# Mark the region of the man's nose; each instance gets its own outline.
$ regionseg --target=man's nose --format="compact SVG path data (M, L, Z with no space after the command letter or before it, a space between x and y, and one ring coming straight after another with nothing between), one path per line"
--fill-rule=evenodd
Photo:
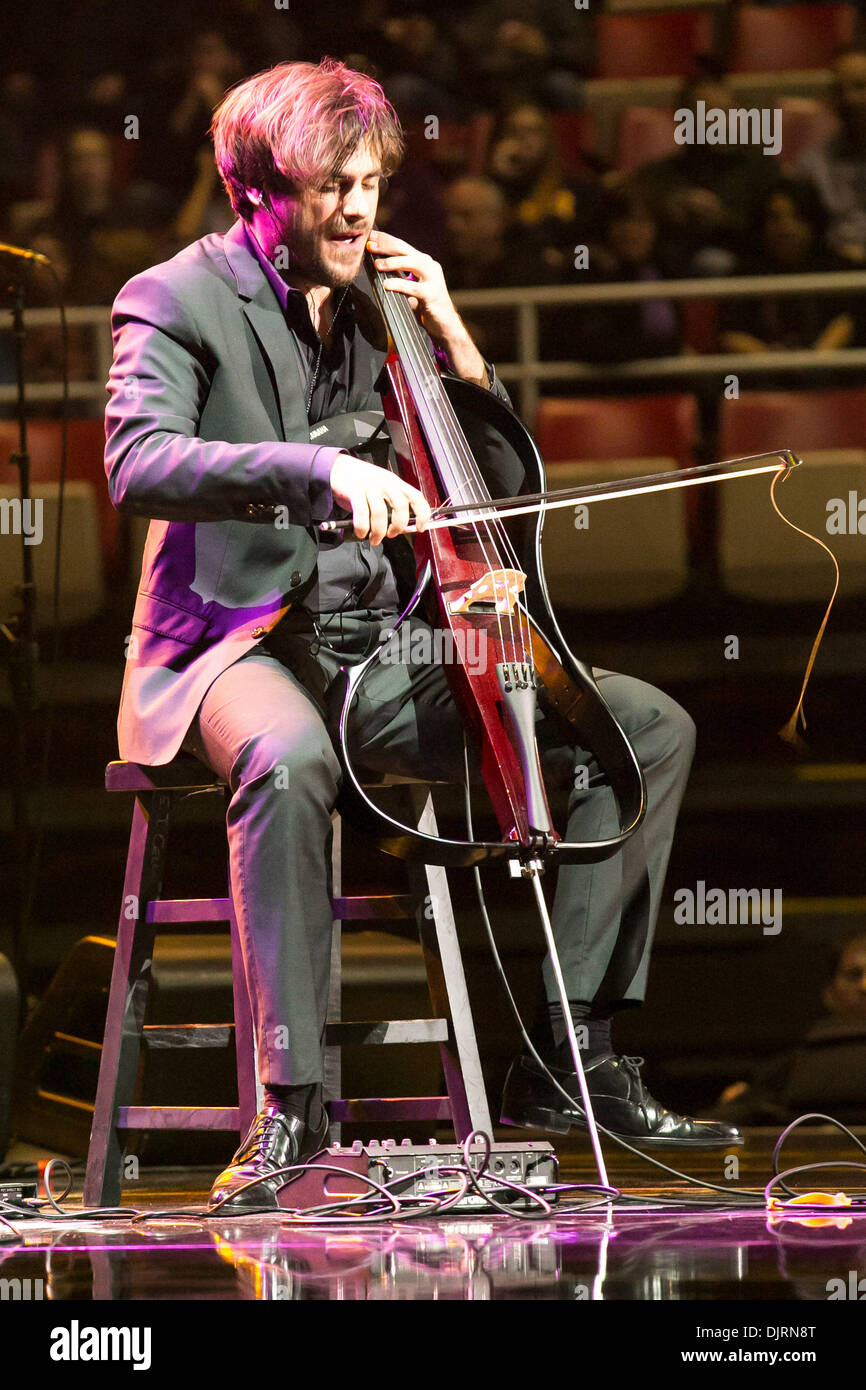
M348 191L343 202L342 212L345 219L364 219L368 214L375 195L365 192L361 187Z

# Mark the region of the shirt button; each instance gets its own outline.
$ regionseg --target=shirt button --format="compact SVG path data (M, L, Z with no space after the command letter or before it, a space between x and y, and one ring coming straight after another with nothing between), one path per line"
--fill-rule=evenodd
M251 632L251 636L255 639L263 637L267 630L264 626L255 626Z
M290 582L292 588L297 587L301 584L301 578L302 580L301 572L296 570L297 571L292 572Z

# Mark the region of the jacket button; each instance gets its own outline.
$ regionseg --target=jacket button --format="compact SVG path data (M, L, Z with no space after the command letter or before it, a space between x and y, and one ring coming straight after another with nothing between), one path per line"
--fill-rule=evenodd
M251 636L255 639L263 637L267 630L264 626L255 626L251 632Z
M301 583L302 577L301 572L296 570L297 571L292 572L290 582L292 587L298 587Z

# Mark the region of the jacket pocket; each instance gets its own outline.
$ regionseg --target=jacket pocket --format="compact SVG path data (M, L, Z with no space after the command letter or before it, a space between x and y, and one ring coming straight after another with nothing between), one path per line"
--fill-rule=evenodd
M133 627L140 628L171 640L190 645L194 645L201 639L208 627L207 617L192 612L151 593L141 592L138 597L133 618Z

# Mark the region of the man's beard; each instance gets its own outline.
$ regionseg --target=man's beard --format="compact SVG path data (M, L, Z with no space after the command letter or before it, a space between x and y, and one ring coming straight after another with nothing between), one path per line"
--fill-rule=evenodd
M353 283L358 273L359 267L350 263L343 268L327 263L320 249L320 241L311 241L302 243L298 251L292 250L290 242L289 263L291 268L315 285L325 285L332 289L340 289Z

